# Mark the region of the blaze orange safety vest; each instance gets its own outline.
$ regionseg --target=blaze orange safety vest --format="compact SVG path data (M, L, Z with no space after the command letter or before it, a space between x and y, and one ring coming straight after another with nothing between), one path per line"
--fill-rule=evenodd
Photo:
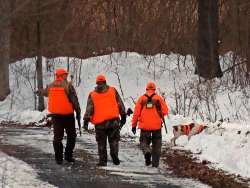
M99 93L95 91L91 92L91 95L90 93L94 106L94 113L91 119L91 122L96 125L108 120L119 118L119 109L118 104L116 98L115 88L111 87L109 87L107 91L104 93Z
M48 93L48 111L53 114L66 115L74 113L73 105L70 102L66 93L66 90L69 88L64 88L68 86L63 86L63 81L57 81L59 80L55 81L54 81L49 88Z

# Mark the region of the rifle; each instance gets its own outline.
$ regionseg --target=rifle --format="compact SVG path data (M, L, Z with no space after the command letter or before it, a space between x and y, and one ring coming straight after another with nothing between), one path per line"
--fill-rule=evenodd
M159 115L162 120L166 133L167 135L167 128L165 120L161 110L161 106L159 101L157 101L156 104L156 108Z
M68 99L73 106L74 109L76 113L76 117L79 129L79 133L81 137L81 124L80 119L81 121L81 117L80 112L81 114L80 110L77 109L74 102L70 96L69 93L69 82L67 82L67 87L65 88L65 92L67 96ZM72 76L71 79L72 81ZM76 97L77 99L77 96ZM78 99L77 100L78 102Z
M163 124L165 128L166 134L168 133L167 130L166 123L164 117L162 116L161 118L163 122Z
M76 117L79 129L79 133L81 137L81 125L80 118L81 120L80 116L77 115Z

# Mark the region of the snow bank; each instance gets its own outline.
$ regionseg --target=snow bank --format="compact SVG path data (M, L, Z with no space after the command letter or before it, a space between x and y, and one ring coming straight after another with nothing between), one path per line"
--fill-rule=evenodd
M243 124L235 123L224 123L218 127L216 123L214 124L210 124L210 127L208 129L197 135L194 135L188 142L187 136L182 136L178 139L176 141L177 146L173 148L184 150L188 150L192 152L196 158L201 161L204 160L210 161L213 168L219 168L231 173L242 176L248 178L250 177L250 155L249 151L250 147L250 123L241 123ZM167 142L173 134L171 132L167 136Z

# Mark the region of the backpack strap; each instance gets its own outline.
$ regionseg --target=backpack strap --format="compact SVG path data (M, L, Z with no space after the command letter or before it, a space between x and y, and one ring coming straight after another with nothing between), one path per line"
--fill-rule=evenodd
M147 103L148 101L152 102L152 100L153 96L157 95L154 93L150 96L149 96L146 94L142 95L145 96L147 99L146 103L145 101L142 101L141 104L141 108L140 113L144 107Z
M148 101L152 101L152 98L157 94L155 93L154 93L150 96L149 96L146 94L143 95L146 96L148 100Z
M142 101L141 103L141 107L140 114L139 118L141 115L141 113L143 109L146 105L148 101L152 102L152 98L157 94L155 93L154 93L150 96L149 96L146 94L142 95L145 96L147 99L146 103L145 101ZM158 110L157 109L157 111L158 111Z

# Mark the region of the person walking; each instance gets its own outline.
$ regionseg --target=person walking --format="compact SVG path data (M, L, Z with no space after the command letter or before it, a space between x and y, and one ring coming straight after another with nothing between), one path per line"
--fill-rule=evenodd
M110 149L110 154L114 165L120 165L120 161L118 156L119 148L120 133L120 129L126 122L126 113L124 104L120 96L115 88L107 85L105 76L101 74L96 77L96 83L97 85L94 90L90 93L88 97L86 110L84 116L84 124L83 126L85 130L88 130L88 126L89 122L95 125L96 141L97 141L98 149L99 161L98 166L107 166L107 138L109 143Z
M80 119L81 110L79 104L77 95L75 90L71 82L67 81L68 72L63 69L56 69L56 76L55 80L46 87L46 89L42 90L40 93L48 98L48 110L49 114L52 118L53 130L54 135L53 142L53 146L55 154L55 159L57 164L63 164L63 146L62 142L64 134L64 129L67 135L67 140L64 155L64 159L69 162L75 162L75 159L73 157L73 151L75 146L76 138L75 121L74 110L76 113L76 119Z
M161 153L162 139L162 134L161 132L162 124L164 121L164 117L168 112L168 107L164 100L161 96L156 93L156 85L152 82L148 82L146 89L146 93L140 97L136 103L132 120L132 131L135 135L136 133L137 122L139 121L139 129L141 129L140 136L140 146L143 152L146 166L152 165L154 167L159 167L159 161ZM150 145L152 142L152 150ZM152 161L150 160L152 155Z

